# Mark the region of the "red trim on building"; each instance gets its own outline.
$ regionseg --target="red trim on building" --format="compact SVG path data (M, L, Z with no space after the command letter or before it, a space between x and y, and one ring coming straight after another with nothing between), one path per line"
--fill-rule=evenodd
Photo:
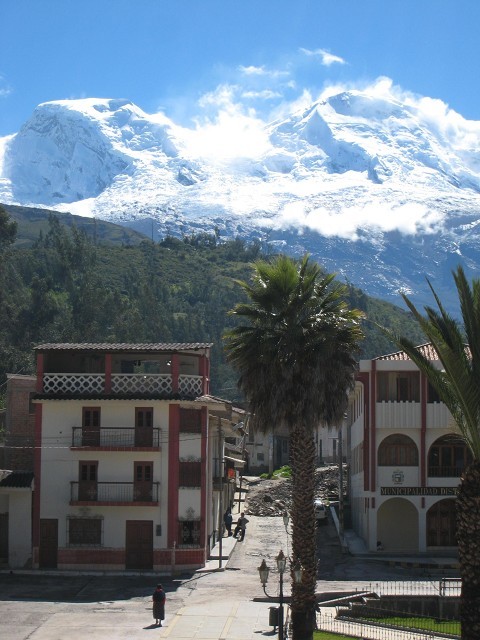
M172 356L171 360L172 382L172 392L177 395L179 388L179 372L180 368L179 361L179 355L175 352Z
M37 353L37 376L36 389L37 393L42 393L43 389L43 384L44 362L44 357L43 353Z
M105 356L105 393L110 394L112 390L112 356L110 353L106 353Z
M172 403L169 407L169 418L168 479L168 547L173 549L174 543L178 544L177 535L178 509L178 496L179 490L178 486L179 478L179 441L180 419L180 406Z
M363 409L364 413L363 438L363 466L364 490L368 492L369 464L369 434L370 412L369 374L366 372L362 372L357 374L357 380L363 384L364 396L364 405Z
M199 372L202 377L202 384L203 394L209 394L209 361L205 355L201 355L199 363Z
M421 386L421 422L420 445L420 482L421 486L426 486L426 438L427 416L427 406L428 384L426 376L422 373L420 374Z
M33 502L32 525L32 546L38 548L39 544L40 530L39 524L40 518L40 501L41 479L41 455L42 433L42 422L43 404L35 404L35 422L34 441L35 445L34 454L34 483Z
M200 539L199 543L202 548L205 549L206 539L206 514L207 492L207 436L208 414L207 407L202 407L201 414L201 458L202 462L201 469L201 516Z
M376 491L376 458L377 460L376 451L376 400L377 396L376 389L376 377L377 373L376 366L376 361L372 359L371 384L371 404L370 402L371 409L370 432L370 491Z

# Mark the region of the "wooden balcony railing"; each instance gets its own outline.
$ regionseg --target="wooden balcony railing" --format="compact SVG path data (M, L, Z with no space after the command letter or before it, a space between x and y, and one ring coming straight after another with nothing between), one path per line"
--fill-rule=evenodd
M117 427L102 427L95 429L80 427L72 427L72 447L105 447L124 448L147 447L158 448L160 445L160 428L134 427L123 428Z
M135 503L158 503L159 489L160 482L146 483L122 482L97 482L87 481L83 482L71 481L71 503L84 502L106 503L110 504Z

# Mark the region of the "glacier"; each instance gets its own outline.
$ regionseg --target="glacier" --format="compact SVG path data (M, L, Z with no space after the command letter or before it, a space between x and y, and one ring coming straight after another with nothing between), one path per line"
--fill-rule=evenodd
M41 103L17 133L0 140L0 203L42 207L95 217L155 233L155 238L218 230L223 238L241 236L299 255L307 251L329 270L371 294L400 304L399 291L407 291L418 304L430 301L427 277L450 307L455 304L450 271L460 262L469 274L479 273L480 261L478 233L480 212L480 125L462 120L464 127L445 129L424 108L360 91L342 91L280 120L265 124L257 149L218 158L206 138L201 146L191 144L195 132L176 124L164 114L147 114L128 100L92 98Z

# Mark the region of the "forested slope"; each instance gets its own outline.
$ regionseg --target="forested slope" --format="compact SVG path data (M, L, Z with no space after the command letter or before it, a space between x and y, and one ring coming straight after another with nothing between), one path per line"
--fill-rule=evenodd
M235 279L249 279L252 261L263 255L259 244L248 245L240 240L222 242L216 233L179 239L169 238L157 243L138 235L126 235L114 225L102 226L101 234L91 225L86 229L84 220L64 217L36 210L37 237L33 235L31 224L25 224L25 212L8 206L8 214L0 209L0 396L4 386L6 373L32 373L34 369L32 346L42 342L139 342L210 341L214 343L212 354L212 392L225 398L238 399L234 374L223 358L221 335L233 320L227 313L243 295ZM365 325L366 336L361 357L370 357L396 350L374 326L373 321L396 327L421 343L422 339L408 314L391 304L370 298L356 288L349 287L351 304L365 311L367 318Z

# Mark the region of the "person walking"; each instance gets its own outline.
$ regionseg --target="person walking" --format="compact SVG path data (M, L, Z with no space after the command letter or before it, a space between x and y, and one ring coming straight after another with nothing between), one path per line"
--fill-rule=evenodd
M156 621L156 625L161 626L165 616L165 605L166 595L163 589L162 584L157 584L156 588L152 595L153 607L153 617Z
M234 537L236 537L239 533L240 535L240 541L243 541L245 536L246 531L246 527L249 521L245 516L244 512L242 512L239 519L238 519L236 527L234 533Z
M227 533L229 537L232 536L232 529L233 517L231 512L231 508L230 507L225 511L224 518L224 522Z

